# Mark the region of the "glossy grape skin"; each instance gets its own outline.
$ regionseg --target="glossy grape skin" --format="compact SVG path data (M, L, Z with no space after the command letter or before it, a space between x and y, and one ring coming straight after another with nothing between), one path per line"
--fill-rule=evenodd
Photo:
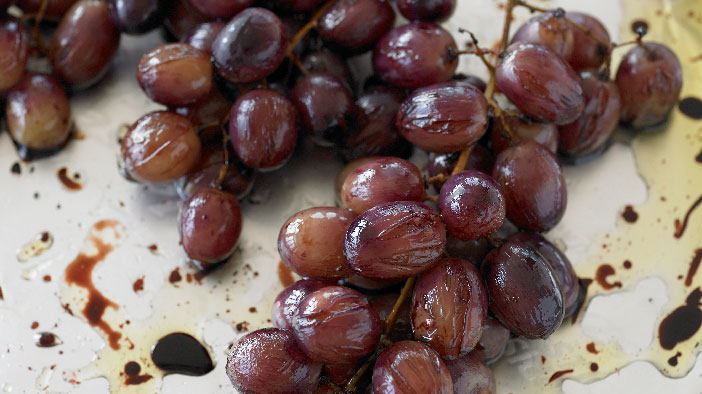
M416 282L412 296L412 325L415 339L426 342L445 359L454 359L471 351L479 341L488 307L487 291L477 268L468 261L459 259L443 259L438 265L423 273Z
M200 24L211 21L211 19L197 10L194 6L190 4L189 0L170 0L170 4L168 4L164 26L169 34L170 33L177 42L181 40L193 29Z
M496 65L496 77L497 87L524 113L542 122L560 125L570 123L578 117L584 108L583 90L576 73L567 63L543 45L527 43L516 43L509 46Z
M414 89L450 80L454 73L458 64L457 55L457 46L451 34L438 25L427 22L414 22L394 28L385 34L376 44L373 55L373 67L376 73L383 81L401 88Z
M446 238L445 226L439 215L424 204L404 201L405 202L394 202L373 207L356 218L347 231L345 242L344 253L351 268L362 276L373 279L403 279L420 273L430 268L438 262L445 250Z
M293 332L298 343L305 353L314 360L330 364L349 364L357 361L362 357L372 352L378 344L381 332L381 321L376 311L370 304L365 296L354 290L340 286L329 286L315 291L306 296L299 305L298 312L294 319Z
M472 354L478 355L488 364L495 362L503 355L510 337L510 331L501 324L497 319L487 316L484 322L483 329L481 337Z
M384 350L379 356L373 369L372 388L374 394L420 393L425 394L453 394L453 383L449 372L445 364L434 350L428 346L419 342L409 341L401 341Z
M546 12L534 16L521 25L512 38L511 43L520 42L542 44L548 48L563 59L567 60L571 57L575 49L574 30L564 17L559 17L553 12Z
M523 232L519 232L507 238L511 241L517 241L525 243L537 251L550 266L558 279L563 298L564 309L567 311L576 303L578 297L579 287L578 279L570 261L565 254L545 238L539 234Z
M301 350L290 331L273 328L265 328L250 333L241 338L231 351L228 357L226 367L227 374L235 388L241 392L253 394L303 394L310 393L317 387L322 368L322 364L309 359Z
M544 146L533 141L525 141L516 146L504 150L497 156L492 176L500 186L505 198L507 218L520 228L538 232L544 232L554 227L561 219L565 211L567 202L567 193L565 179L555 156Z
M360 165L350 173L342 185L340 194L341 198L341 206L350 209L354 214L359 215L373 207L382 204L397 201L410 201L423 202L425 197L424 181L421 173L415 165L404 159L392 157L381 157Z
M633 46L624 56L616 73L616 83L620 93L622 103L621 114L621 120L625 125L638 129L656 126L665 121L669 113L678 101L682 85L682 71L680 63L675 53L662 43L647 42L640 45Z
M496 388L495 378L493 372L485 363L480 356L474 352L462 356L454 360L446 360L445 364L452 378L454 394L496 394Z
M156 28L161 24L165 16L165 8L163 4L163 0L108 0L111 19L116 28L125 33L130 34L143 34Z
M504 326L517 335L529 339L546 339L560 326L564 315L564 304L557 276L549 265L539 253L524 242L508 241L487 256L481 268L488 291L490 308Z
M53 68L53 74L59 79L69 84L75 89L85 88L97 82L106 72L119 46L120 40L120 34L110 18L108 6L106 2L95 0L81 0L74 5L62 18L52 37L48 52Z
M485 236L495 231L501 227L505 218L505 200L498 184L489 176L479 171L473 170L467 170L452 176L442 187L440 191L438 206L447 229L452 236L465 240L474 240Z
M513 134L515 138L511 140L508 135L504 130L501 119L494 119L491 125L491 138L493 149L497 154L510 146L525 140L532 140L541 144L548 148L551 152L556 153L559 145L559 129L555 124L535 122L526 118L511 116L506 116L505 120Z
M360 166L360 165L371 161L380 157L378 156L366 156L354 160L345 165L337 174L334 184L335 200L337 205L341 206L341 191L344 183L348 177L350 173Z
M190 172L199 161L201 152L201 143L192 124L187 118L169 111L157 111L145 115L133 124L122 141L121 151L126 170L132 177L142 182L157 183L165 183L176 179Z
M303 67L309 72L313 72L328 73L337 77L347 84L347 88L352 91L351 87L354 86L354 81L350 70L346 60L327 50L309 52L302 60Z
M25 75L8 93L5 104L6 108L5 112L8 131L16 143L33 150L43 150L55 148L64 144L68 138L72 127L70 103L66 94L61 86L50 74L25 74Z
M228 81L234 83L246 83L262 79L276 70L284 58L288 40L287 30L279 18L271 12L262 8L251 7L246 9L235 16L220 32L212 45L212 56L218 73Z
M456 5L456 0L398 0L397 5L400 12L404 17L411 21L419 21L442 22L448 19L454 12Z
M351 271L343 254L343 248L346 231L355 216L347 209L332 207L315 207L298 212L291 217L283 224L278 237L278 248L282 261L295 272L303 277L327 279L340 279L350 275Z
M574 42L577 43L577 49L572 51L571 55L566 59L576 72L591 69L596 69L602 65L605 61L608 48L602 46L596 39L589 36L581 30L573 26L570 27L573 32ZM610 37L608 32L604 25L595 17L586 13L574 12L566 12L566 18L590 30L591 35L596 37L603 42L610 43Z
M328 73L313 72L306 75L297 82L291 94L291 99L297 110L300 118L301 131L312 136L313 140L318 144L324 146L331 146L340 142L354 129L355 122L354 117L354 104L352 96L341 79Z
M338 0L321 15L318 24L318 33L327 45L348 53L360 53L370 49L383 35L393 27L395 14L388 0Z
M29 56L29 35L27 29L20 20L8 16L0 18L0 71L0 93L6 91L20 81L25 74L25 70Z
M440 174L446 175L450 175L459 157L459 153L450 153L442 154L430 153L427 164L427 172L431 178ZM486 174L491 174L495 158L491 151L481 145L475 145L466 163L465 170L475 170L480 171ZM444 182L437 180L431 184L439 191Z
M359 368L359 364L357 361L356 363L346 364L325 364L324 369L325 374L329 379L330 381L342 387L353 377Z
M201 263L217 263L229 257L234 251L237 245L241 231L241 211L238 201L234 195L211 187L207 187L199 190L184 202L180 217L180 231L182 244L188 257Z
M184 37L183 42L192 46L195 48L208 53L211 55L212 51L212 45L217 36L226 25L224 22L218 21L201 23L188 32L188 34Z
M585 109L575 122L559 127L559 149L562 154L574 157L580 157L600 151L606 146L619 121L621 109L621 99L618 88L613 81L603 80L590 73L584 73L582 79L585 101Z
M277 296L273 304L272 311L272 323L275 328L293 330L293 322L294 318L297 314L300 303L307 295L321 288L336 285L333 281L318 280L312 279L305 279L296 282L285 289Z
M197 49L187 44L178 43L160 45L142 56L137 67L137 79L143 91L153 100L164 105L175 107L193 105L203 101L209 97L214 87L213 70L208 53Z
M188 118L192 122L194 126L198 127L218 123L228 115L232 107L233 103L222 96L217 89L213 87L210 92L209 96L197 103L192 105L173 108L173 111Z
M286 163L293 153L296 143L298 134L295 108L291 102L284 96L272 90L266 89L257 89L247 93L239 98L232 108L229 123L229 132L231 144L237 156L245 165L258 170L273 170L279 168Z
M397 114L396 124L402 136L416 146L427 151L439 153L450 153L460 151L477 142L485 132L488 124L487 109L487 102L483 94L475 86L462 82L447 82L415 90L402 104Z
M194 8L195 8L201 13L211 18L223 18L227 19L232 17L244 9L250 6L254 3L254 0L188 0Z
M66 13L77 0L48 0L46 9L44 14L46 19L58 19L65 15ZM41 7L42 0L17 0L17 6L22 9L25 13L30 14L37 13Z

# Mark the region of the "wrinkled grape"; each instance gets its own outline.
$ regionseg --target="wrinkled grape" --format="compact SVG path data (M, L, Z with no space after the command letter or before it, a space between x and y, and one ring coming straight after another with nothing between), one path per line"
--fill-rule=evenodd
M541 44L547 47L556 54L566 60L570 58L575 50L574 30L566 20L556 12L546 12L534 16L519 27L512 39L511 43L520 42Z
M200 12L190 4L189 0L171 0L168 6L164 23L167 32L171 34L176 41L180 41L194 28L200 24L210 21L210 18Z
M29 35L27 30L20 20L7 16L0 18L0 71L0 92L6 91L20 81L25 74L25 70L29 56Z
M347 52L358 53L363 52L371 48L386 32L392 28L395 18L395 14L388 0L338 0L321 15L318 24L318 30L320 37L329 45Z
M418 393L427 394L453 394L453 383L448 369L437 353L428 346L419 342L407 341L401 341L384 350L379 356L373 369L372 388L374 394Z
M604 47L594 38L575 26L570 26L573 32L574 42L577 43L577 49L572 51L571 55L566 59L575 71L580 71L599 68L605 61L608 48ZM591 35L608 44L610 43L610 37L608 31L598 19L591 15L585 13L575 12L567 12L565 17L574 22L579 24L589 30Z
M354 84L352 75L346 60L327 50L309 52L302 60L303 67L309 72L314 72L327 73L337 77L347 84L347 88L351 91Z
M496 385L493 372L477 354L474 352L462 356L454 360L449 360L445 361L446 366L452 378L453 382L454 394L496 394Z
M299 306L303 299L309 294L321 288L334 285L334 282L321 280L307 279L298 281L284 289L276 298L273 304L272 311L272 323L274 327L282 329L293 329L293 319L297 314Z

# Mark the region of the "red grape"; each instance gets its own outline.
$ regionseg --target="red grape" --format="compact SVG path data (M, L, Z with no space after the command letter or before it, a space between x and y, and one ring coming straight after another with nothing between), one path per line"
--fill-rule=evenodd
M0 18L0 71L0 93L5 92L21 80L25 73L25 70L29 56L29 35L27 30L20 20L7 16Z
M532 140L541 144L548 148L551 152L556 153L559 143L559 128L553 124L536 122L524 117L509 116L505 116L505 120L515 138L511 139L504 130L501 119L494 119L491 125L491 140L494 151L498 153L511 146L525 140Z
M332 281L315 280L311 279L304 279L296 282L285 289L276 297L272 309L272 323L274 327L282 329L293 329L293 319L297 314L299 306L303 299L309 294L321 288L335 285Z
M498 320L488 316L485 320L481 337L472 354L477 354L488 364L496 361L503 355L510 337L510 331L501 324Z
M184 37L183 42L192 46L195 48L210 54L212 53L212 45L217 36L226 25L224 22L218 21L211 22L206 22L198 25L188 32L188 34Z
M217 124L230 113L233 103L222 96L217 88L212 88L208 97L193 105L174 108L175 112L188 118L196 127L200 127L208 125Z
M360 165L371 161L380 157L376 156L365 156L352 161L347 164L340 170L335 178L334 188L336 204L340 206L341 204L341 191L344 183L348 177L350 173L360 166Z
M309 72L328 73L337 77L346 83L347 90L351 91L354 84L352 75L346 60L327 50L320 50L322 51L309 52L302 60L302 66Z
M393 27L395 16L394 11L388 0L338 0L321 15L318 24L318 33L327 45L352 53L360 53L372 48L375 43L388 31Z
M462 73L460 74L455 74L452 78L452 80L470 84L474 86L484 93L486 89L487 85L484 80L479 77L472 75L467 75Z
M453 394L453 383L448 369L437 353L428 346L419 342L407 341L401 341L384 350L379 356L373 369L372 388L374 394L418 393L427 394Z
M111 19L116 28L125 33L130 34L143 34L158 27L162 22L165 16L163 0L109 0L109 9Z
M561 14L560 16L557 12L545 12L537 15L531 18L522 25L516 32L512 39L511 43L521 42L541 44L547 47L562 58L566 60L570 58L575 50L574 30Z
M577 27L571 26L573 32L574 42L577 43L577 49L572 51L571 55L566 59L575 71L580 71L599 68L605 62L608 48L604 47L594 38L590 36ZM577 12L567 12L565 17L574 22L579 24L589 30L591 35L604 42L610 44L610 37L608 31L598 19L588 14Z
M287 11L293 11L297 12L304 11L310 11L318 5L325 1L323 0L277 0L278 5Z
M454 360L448 360L445 362L454 383L454 394L496 394L496 385L494 375L491 369L485 363L480 356L474 352L462 356Z
M403 16L409 20L415 20L441 22L449 18L454 12L456 5L456 0L398 0L397 5L400 12Z
M447 255L451 257L464 259L469 261L476 266L480 266L484 258L492 248L489 241L487 239L483 238L475 240L462 240L454 237L449 234L447 238L447 244L446 251Z

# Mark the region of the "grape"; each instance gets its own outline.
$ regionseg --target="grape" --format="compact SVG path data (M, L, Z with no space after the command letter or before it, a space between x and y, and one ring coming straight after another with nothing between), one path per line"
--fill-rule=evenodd
M394 11L388 0L338 0L321 15L318 24L318 31L321 38L328 45L346 52L359 53L367 51L388 31L393 27L395 16Z
M472 350L480 338L488 305L487 293L477 268L468 261L459 259L444 259L440 264L422 274L417 281L412 296L412 324L415 339L425 341L445 359L453 359Z
M309 11L316 7L320 4L324 2L324 0L279 0L275 3L287 11L293 11L297 12L304 11Z
M179 43L161 45L142 56L137 68L137 79L143 91L153 100L164 105L177 107L197 104L208 98L213 88L213 72L208 53L197 49L187 44Z
M287 98L272 90L266 89L258 89L249 92L239 98L232 108L229 123L229 132L231 143L238 158L246 165L252 168L267 171L279 168L286 163L293 153L297 139L297 126L295 109L293 105Z
M377 345L380 338L381 328L381 322L377 313L364 296L356 291L342 286L329 286L315 291L306 296L299 305L298 313L294 319L294 325L293 332L298 343L305 353L314 360L329 364L347 364L358 361L362 357L372 352Z
M63 17L53 34L48 52L53 68L54 75L59 79L69 84L75 89L82 89L95 83L105 74L119 46L120 40L120 34L110 19L109 10L107 3L99 0L81 0L71 7Z
M492 176L500 186L505 198L507 218L520 228L534 231L543 232L553 228L561 219L565 211L567 200L567 194L564 176L555 156L546 148L542 145L531 141L525 141L516 146L504 150L497 156Z
M453 383L447 367L436 352L428 346L419 342L407 341L401 341L384 350L379 356L373 369L372 388L374 394L416 393L429 394L453 394Z
M496 394L496 385L494 375L491 369L485 363L480 356L474 352L462 356L454 360L447 360L445 363L454 383L453 384L454 394Z
M226 367L227 375L236 389L242 392L254 394L275 394L308 393L313 391L317 387L322 368L322 364L310 360L300 349L290 331L273 328L267 328L252 332L241 338L231 351L228 357Z
M230 18L254 3L254 0L188 0L194 8L195 8L201 13L211 18Z
M314 72L327 73L335 76L345 82L348 90L352 92L352 86L354 86L354 81L347 63L345 59L343 59L329 51L321 50L322 51L309 52L302 60L302 66L309 72Z
M6 91L20 81L25 74L25 70L29 56L29 36L26 28L21 21L13 17L5 16L0 19L0 71L0 93Z
M180 231L182 244L188 257L202 263L216 263L222 261L232 254L237 245L241 231L241 213L239 203L234 195L211 187L205 187L194 193L183 205L180 216Z
M442 187L440 191L438 206L447 229L452 236L463 240L479 239L497 230L502 226L505 216L505 200L499 186L490 176L475 170L461 172L451 177Z
M515 137L513 141L504 130L501 119L494 119L491 125L491 139L494 152L499 153L510 146L525 140L532 140L539 143L549 149L551 152L556 153L559 143L559 128L553 124L536 122L524 117L510 116L505 116L505 120Z
M582 79L585 101L585 110L575 122L559 127L559 148L562 153L571 157L580 157L599 152L606 146L619 121L621 106L621 100L618 88L614 82L602 79L590 73L584 73Z
M476 266L480 266L484 258L491 249L492 249L490 243L487 239L483 238L475 240L462 240L454 237L449 234L447 238L447 244L446 251L448 256L467 260Z
M509 46L498 62L496 69L496 80L498 88L524 113L540 121L560 125L570 123L578 117L584 108L583 91L576 73L567 63L543 45L527 43L516 43Z
M161 183L172 181L190 172L199 161L201 150L201 144L192 124L187 118L172 112L164 111L157 111L145 115L133 124L122 141L121 151L126 170L134 178L142 182Z
M275 299L272 309L272 323L274 327L282 329L293 329L293 319L297 314L300 303L307 295L321 288L335 285L332 281L317 280L311 279L306 279L298 281L284 289Z
M342 386L346 384L355 374L359 367L359 363L352 363L350 364L328 364L324 366L324 371L329 380L334 383Z
M229 114L233 104L221 95L217 88L212 88L208 97L193 105L174 108L173 111L186 117L197 127L201 127L207 125L217 124Z
M447 20L454 12L456 5L456 0L398 0L397 5L400 12L403 16L409 20L414 21L420 20L425 21L441 22Z
M45 74L26 74L9 92L6 99L6 116L7 128L15 142L27 148L35 150L44 150L59 147L67 141L72 127L70 103L66 94L59 83L52 76Z
M434 23L424 22L414 22L394 28L385 34L376 44L373 55L373 68L380 78L386 82L402 88L414 89L450 80L454 73L458 64L457 49L456 43L450 33Z
M171 0L166 15L164 25L168 33L170 33L176 41L180 41L185 37L187 33L200 24L210 21L210 18L200 12L190 4L189 0Z
M212 45L213 60L219 74L228 81L234 83L241 83L252 82L263 78L275 71L283 60L287 46L288 36L286 28L278 17L267 9L251 7L235 15L218 35Z
M445 227L439 215L424 204L405 201L403 202L394 202L374 207L357 217L347 230L345 242L344 253L351 268L362 276L373 279L403 279L420 273L430 268L438 262L444 252L446 241Z
M498 320L488 316L484 321L483 329L481 337L473 353L480 356L487 364L497 361L503 354L510 338L510 331L503 326Z
M78 0L48 0L44 14L44 18L49 19L58 19L65 15L71 7ZM43 0L18 0L17 5L22 9L25 14L36 14L40 9Z
M563 16L558 15L557 12L545 12L537 15L531 18L522 25L520 27L513 36L511 43L519 42L541 44L548 48L563 59L569 59L575 51L574 29L570 25Z
M450 175L459 157L459 153L452 153L442 154L430 153L428 158L427 169L429 176L433 177L441 174L446 175ZM486 174L491 174L495 158L489 150L481 145L475 145L469 157L465 167L466 170L475 170L480 171ZM437 180L431 184L439 191L444 182Z
M378 156L367 156L356 159L350 162L341 169L335 178L334 188L336 204L341 206L341 192L343 185L347 178L350 173L361 165L368 162L378 158Z
M562 293L564 307L566 311L572 308L575 304L578 298L579 286L578 279L572 266L570 261L564 253L542 236L538 234L523 232L519 232L509 237L509 241L517 241L525 243L537 251L550 266L558 279Z
M130 34L142 34L152 30L159 26L162 22L165 16L163 4L163 0L109 0L108 2L111 19L116 28L125 33Z
M566 59L575 71L580 71L599 68L605 62L607 52L609 48L604 47L595 39L576 27L571 26L575 43L577 43L577 50L573 50L570 56ZM608 31L598 19L588 14L577 12L567 12L565 17L574 22L579 24L589 30L591 35L606 43L610 44L610 37Z
M621 121L630 127L638 129L656 126L665 121L669 113L678 101L682 85L682 71L680 63L676 55L664 44L648 42L640 45L636 45L626 53L619 66L616 76L616 83L620 93L622 102L621 115Z
M415 165L403 159L391 157L381 157L362 164L357 167L348 175L341 188L341 206L350 209L354 214L358 215L377 205L395 201L410 201L423 202L425 196L424 181L421 173Z
M475 87L469 84L460 82L450 82L430 86L416 90L403 102L397 115L396 123L401 135L417 147L431 152L442 153L450 153L460 151L477 142L485 132L488 124L487 109L487 101L481 92Z
M479 77L473 75L459 74L455 74L452 78L452 80L470 84L477 88L484 93L486 89L487 85L484 80Z
M283 224L278 237L278 248L282 261L300 276L313 278L334 279L344 278L352 273L343 254L343 248L346 231L355 216L351 212L343 208L327 207L318 207L304 210L293 215Z
M353 99L342 80L328 73L320 73L314 72L306 75L297 82L291 94L291 99L298 112L303 132L310 134L316 143L325 146L331 146L343 140L354 128L355 123L354 116L354 104Z
M212 45L217 36L226 25L224 22L218 21L211 22L202 23L196 26L184 37L183 42L192 46L195 48L208 53L211 55L212 51Z
M487 286L490 303L490 309L507 328L515 334L530 339L545 339L553 333L561 323L564 315L563 300L557 276L543 257L526 243L517 241L508 241L488 255L482 265L482 273Z

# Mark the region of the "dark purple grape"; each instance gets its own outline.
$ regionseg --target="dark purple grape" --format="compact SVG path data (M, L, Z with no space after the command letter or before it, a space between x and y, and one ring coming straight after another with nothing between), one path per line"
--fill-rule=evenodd
M493 372L485 363L480 356L474 352L462 356L454 360L450 360L444 361L453 381L454 394L496 394L496 388L495 378Z
M581 71L589 69L597 69L604 63L609 48L603 46L595 39L590 36L580 29L570 26L573 32L574 42L577 43L577 49L572 51L571 55L566 59L575 71ZM610 43L610 37L608 31L598 19L591 15L578 12L567 12L565 17L574 22L579 24L589 30L591 35L596 37L602 42Z
M402 136L419 148L432 152L441 153L450 153L460 151L477 142L485 132L488 124L487 107L487 102L483 94L475 86L462 82L447 82L415 90L402 104L397 114L396 124Z
M75 89L82 89L95 83L105 74L119 46L120 40L120 34L110 18L109 8L106 2L95 0L81 0L71 7L63 17L53 34L48 52L53 68L53 74L59 79L69 84Z
M512 38L511 43L519 42L541 44L545 46L565 60L569 59L572 55L575 49L574 30L564 17L557 12L546 12L534 16L521 25Z
M353 220L354 216L348 209L332 207L317 207L300 211L288 219L283 225L278 237L278 250L283 262L295 272L303 277L327 279L337 279L349 276L351 271L343 254L343 248L346 231Z
M321 15L318 24L318 31L321 38L328 45L347 52L356 53L364 52L372 48L375 43L388 31L393 27L395 16L394 11L388 0L338 0Z
M560 326L564 315L563 300L557 276L543 257L526 243L515 241L508 241L488 255L482 265L482 273L487 286L490 303L490 309L507 328L515 334L530 339L546 339Z
M430 153L427 165L427 170L430 178L440 174L446 175L450 175L456 164L459 157L459 153L452 153L442 154ZM486 148L481 145L475 145L466 163L465 170L475 170L480 171L486 174L491 174L495 159L492 153ZM444 182L436 180L432 184L439 191Z
M324 2L324 0L278 0L277 2L280 7L287 11L292 11L296 12L305 11L309 11Z
M606 145L619 122L621 109L621 100L618 88L614 82L600 79L598 76L584 72L581 83L584 91L585 103L585 109L575 122L559 127L559 149L562 153L571 157L582 157L602 150Z
M6 116L7 128L15 142L32 150L45 150L60 147L67 141L72 128L70 103L66 94L61 86L50 74L25 74L19 82L11 88L6 98Z
M217 36L226 25L226 22L216 21L215 21L198 24L194 29L190 30L183 40L185 43L190 45L197 49L212 54L212 45Z
M307 279L298 281L284 289L275 299L272 309L272 323L274 327L281 329L288 329L292 330L294 318L297 314L299 306L303 299L309 294L324 287L332 286L336 283L330 281Z
M438 206L447 229L452 236L465 240L473 240L481 238L495 231L501 227L505 218L505 200L498 184L489 176L479 171L473 170L467 170L452 176L442 187L440 191Z
M229 354L226 367L227 374L235 388L242 392L256 394L271 394L310 393L317 387L323 364L310 360L300 349L290 331L273 328L267 328L255 331L242 337Z
M145 115L133 124L122 141L121 152L125 167L130 176L142 182L157 183L165 183L176 179L190 172L199 161L201 152L201 143L192 124L187 118L169 111L157 111Z
M198 103L188 106L178 107L173 110L177 113L186 117L197 127L216 124L223 120L229 113L232 107L233 103L222 96L216 88L212 88L209 96Z
M0 92L5 92L21 80L25 73L25 70L29 56L29 35L27 30L20 20L7 16L0 18L0 55L0 71Z
M487 239L483 238L476 240L462 240L454 237L449 234L447 238L447 244L446 251L447 255L451 257L464 259L469 261L474 265L479 267L487 253L492 249L490 242Z
M288 36L286 28L278 17L270 11L262 8L251 7L246 9L235 16L220 32L212 45L212 52L213 60L219 74L228 81L234 83L242 83L253 82L263 78L275 71L281 63L284 57L288 42Z
M393 157L380 157L358 166L348 175L341 188L340 194L341 206L350 209L354 214L358 215L377 205L397 201L410 201L423 202L425 198L424 180L420 171L415 165L406 160Z
M414 22L394 28L385 34L376 45L373 56L373 67L377 75L387 83L403 88L414 89L450 80L454 73L458 64L457 47L451 34L438 25L427 22Z
M496 79L498 88L524 113L540 121L558 125L570 123L578 117L584 108L583 91L576 73L567 63L543 45L528 43L516 43L509 46L498 62L496 69Z
M212 19L201 13L190 4L189 0L171 0L166 15L164 25L167 31L178 41L182 40L191 30L200 24L210 21Z
M202 263L217 263L229 257L234 251L237 245L241 231L241 211L237 198L231 194L211 187L207 187L199 190L184 202L180 217L180 232L182 244L188 257Z
M519 232L509 237L509 241L517 241L525 243L537 251L550 266L558 279L563 298L564 309L567 311L576 303L578 297L579 287L578 279L570 261L564 253L542 236L534 233Z
M544 146L532 141L525 141L516 146L504 150L497 156L492 176L500 186L505 198L507 218L520 228L540 232L546 231L554 227L561 219L565 211L567 199L566 183L560 166L554 155Z
M309 53L302 60L303 67L309 72L327 73L335 76L347 83L347 87L351 92L354 85L354 81L350 70L346 60L329 51L323 50Z
M441 22L447 20L454 12L456 5L456 0L398 0L397 5L400 12L406 19L413 21L426 21Z
M44 14L44 18L49 19L58 19L65 15L71 7L78 0L48 0ZM17 3L18 7L22 9L25 14L36 14L40 10L43 0L18 0Z
M330 286L315 291L306 296L299 305L298 312L294 320L293 332L300 346L306 354L314 360L329 364L349 364L357 361L374 350L379 342L381 331L381 321L376 311L362 294L354 290L340 286Z
M201 13L211 18L222 18L227 19L232 17L241 11L250 6L254 3L254 0L188 0L192 5L195 8Z
M443 259L440 264L423 273L416 282L412 297L412 325L415 339L425 341L445 359L454 359L471 351L479 341L483 327L483 322L487 314L488 302L486 290L477 268L468 261L459 259Z
M306 75L297 82L291 94L291 99L298 112L302 131L312 136L315 142L324 146L330 146L340 142L355 128L354 103L351 95L343 81L337 77L330 74L313 72Z
M486 89L487 85L485 81L479 77L472 75L467 75L462 73L460 74L455 74L452 78L452 80L470 84L477 88L484 93Z
M163 0L109 0L109 9L111 19L116 28L125 33L130 34L143 34L156 28L162 23L165 16L165 8L163 4Z
M510 337L510 331L501 324L498 320L488 316L485 320L481 337L475 349L472 353L480 356L488 364L496 361L503 355Z
M409 341L401 341L384 350L379 356L373 369L372 386L373 394L421 393L426 394L453 394L453 383L448 369L437 353L430 347L419 342Z
M295 108L287 98L272 90L266 89L258 89L249 92L239 98L232 108L229 123L229 133L232 146L238 158L246 165L252 168L262 170L273 170L279 168L286 163L293 153L296 144L298 132Z
M344 253L351 268L362 276L373 279L403 279L425 271L437 263L443 254L446 242L446 232L444 224L439 215L424 204L404 201L406 202L394 202L374 207L365 212L354 220L347 231L345 242Z
M551 152L556 153L559 142L559 128L553 124L536 122L524 117L514 116L505 116L505 121L515 138L511 139L505 131L501 119L494 119L491 125L491 139L494 152L498 153L509 147L526 140L532 140L539 143L549 149Z
M678 101L682 85L682 69L677 56L668 47L663 44L648 42L633 47L626 53L619 66L616 77L616 83L622 100L621 120L625 124L635 129L653 127L665 121L670 111Z

